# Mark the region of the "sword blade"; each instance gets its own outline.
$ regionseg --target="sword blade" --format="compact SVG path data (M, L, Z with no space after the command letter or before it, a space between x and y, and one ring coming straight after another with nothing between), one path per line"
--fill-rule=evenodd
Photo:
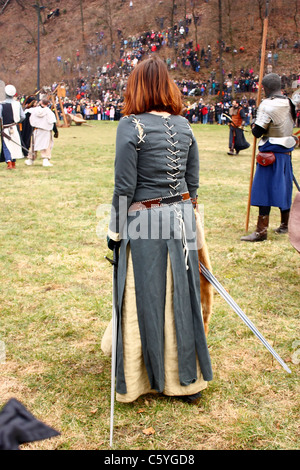
M3 131L2 130L1 135L9 140L13 143L19 146L23 149L27 151L30 150L26 148L22 145L17 142L16 142L8 135Z
M201 272L204 276L213 286L217 291L232 308L262 343L269 351L273 356L288 373L291 373L291 371L286 364L271 346L251 321L237 304L211 272L200 262Z
M224 116L229 119L232 123L234 128L240 129L244 131L245 132L250 132L246 129L243 129L243 128L236 125L235 124L230 116L224 113L222 113L222 116Z
M296 187L299 192L300 192L300 187L297 181L295 176L293 174L293 180Z

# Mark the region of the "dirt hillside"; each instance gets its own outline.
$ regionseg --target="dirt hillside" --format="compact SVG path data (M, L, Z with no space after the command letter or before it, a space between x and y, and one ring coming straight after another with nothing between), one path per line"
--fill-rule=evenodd
M0 59L0 79L14 84L21 93L32 93L36 88L37 83L38 43L38 29L40 49L40 86L49 85L55 81L76 79L79 75L94 74L106 63L119 63L121 40L137 36L145 32L165 32L169 28L185 25L185 18L189 19L187 37L179 35L178 50L165 46L160 49L159 54L174 61L186 43L193 40L193 48L199 43L199 51L210 46L211 52L211 59L208 66L201 65L200 71L186 70L179 66L174 73L180 78L202 80L207 79L213 70L220 77L220 62L219 37L223 38L222 67L225 76L232 71L237 75L241 69L253 69L255 73L259 73L259 55L261 47L262 29L266 1L262 0L243 1L239 0L132 0L132 6L128 0L0 0L0 30L1 34ZM268 41L267 48L278 54L278 58L273 65L273 71L282 74L299 74L300 40L300 0L271 0L268 21ZM40 6L40 21L38 26L38 7L34 8L34 1ZM93 53L100 43L102 48L102 53ZM52 13L59 8L58 16ZM220 17L222 28L220 37ZM219 5L223 6L220 15Z

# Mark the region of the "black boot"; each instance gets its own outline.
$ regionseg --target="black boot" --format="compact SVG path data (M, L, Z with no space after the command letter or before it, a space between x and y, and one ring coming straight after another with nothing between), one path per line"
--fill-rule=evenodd
M267 231L269 223L269 216L267 215L263 216L259 215L257 224L256 231L251 234L247 236L241 237L241 241L256 242L267 240Z
M286 211L281 211L281 222L280 226L276 229L274 231L275 233L280 234L284 234L288 232L288 225L290 210L284 210Z

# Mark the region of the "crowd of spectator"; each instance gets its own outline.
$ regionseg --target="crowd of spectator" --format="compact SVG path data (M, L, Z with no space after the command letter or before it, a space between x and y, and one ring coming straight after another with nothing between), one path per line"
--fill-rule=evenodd
M246 127L256 116L256 93L258 85L258 77L251 69L248 71L240 70L240 76L233 78L230 73L224 80L222 94L213 70L208 81L182 80L174 80L182 93L184 102L186 106L185 116L191 123L214 124L223 125L228 123L227 116L233 97L238 96L241 104L244 108L246 116ZM62 112L74 114L80 114L87 120L112 120L116 121L120 120L124 91L126 86L127 74L118 72L113 75L102 71L99 76L88 79L82 78L78 79L75 87L76 91L72 94L74 83L70 89L67 83L63 85L66 89L66 96L63 101L63 110L58 106L60 117ZM283 93L285 88L295 83L300 87L300 75L282 76ZM58 84L54 83L51 88L55 90Z
M174 79L182 93L187 108L186 116L190 122L227 124L228 120L225 115L229 108L233 96L250 95L241 97L241 102L247 112L247 125L255 115L256 110L255 95L258 89L259 74L252 68L247 69L241 68L235 75L223 69L222 82L220 84L219 67L219 43L200 47L191 39L190 30L192 21L197 22L200 18L192 18L191 14L170 28L164 28L164 18L157 18L158 31L151 30L124 38L121 28L117 30L117 45L114 41L108 50L104 31L96 32L94 40L86 46L85 57L86 62L82 61L79 50L76 51L76 64L69 58L64 61L60 55L57 59L59 65L66 72L74 70L80 78L71 78L65 80L66 94L61 112L80 114L87 120L120 120L123 95L129 74L139 61L154 53L159 53L164 59L170 71L176 75L198 76L189 72L199 72L204 66L206 79ZM284 38L279 38L277 42L269 43L266 61L269 71L277 65L278 57L277 49L289 48L289 42ZM296 81L300 87L300 74L281 76L283 91ZM245 50L243 46L233 49L222 41L221 48L224 53L244 54ZM100 64L96 68L91 65L100 61L95 60L97 56L101 56ZM293 46L295 50L300 44L297 40ZM52 89L56 89L57 83L53 83Z
M63 109L59 108L61 104L57 103L57 108L61 121L63 118L62 113L74 114L81 115L86 121L95 120L103 120L118 121L122 115L122 105L123 97L114 90L107 89L102 91L101 96L97 99L91 99L88 95L85 83L81 80L81 86L78 87L77 94L74 98L68 97L61 100ZM229 123L227 116L232 100L231 94L224 94L223 99L215 103L208 103L202 96L193 103L187 100L185 103L186 107L184 115L188 119L190 123L213 124L224 125ZM247 98L245 94L240 101L246 113L246 125L249 125L256 113L256 100L253 98ZM55 88L57 84L53 84L53 89Z
M229 122L229 112L232 102L232 98L229 98L215 103L206 103L202 98L197 102L192 105L188 106L184 116L192 123L227 125ZM244 95L239 101L244 110L246 118L245 126L248 126L256 116L256 100L253 98L248 98Z
M101 99L103 90L112 89L121 95L128 76L137 63L145 57L155 53L161 53L169 69L173 71L173 75L185 73L187 77L193 75L189 72L199 72L201 67L205 67L205 80L181 80L177 82L185 96L193 95L197 96L218 95L221 87L225 94L240 93L255 93L258 88L258 73L252 68L240 70L233 75L223 69L222 87L219 82L219 65L217 64L219 57L216 53L219 48L218 42L214 46L214 55L210 44L201 47L190 38L189 31L192 21L191 15L172 27L163 29L163 18L156 18L161 28L157 31L145 31L138 35L134 35L124 38L120 28L117 32L119 45L113 44L109 55L104 31L96 32L96 42L87 44L87 64L80 60L80 52L76 50L76 70L78 74L84 77L84 95L96 99ZM266 60L269 71L276 66L278 59L277 49L284 48L288 46L288 41L280 37L276 43L270 43ZM58 62L66 72L72 68L72 62L69 58L65 60L58 56ZM290 87L292 81L297 80L298 76L290 76L282 75L283 88ZM88 61L91 56L94 60L97 55L105 55L104 61L94 69L91 64L97 62L96 60ZM225 54L232 49L222 41L221 47ZM78 84L69 79L69 86L73 93ZM245 50L241 45L238 50L234 48L234 52L243 54Z
M68 79L69 87L73 94L77 87L76 83L72 85L70 76L84 76L85 96L102 101L102 90L109 88L121 94L128 75L140 60L154 53L158 53L163 56L169 69L175 72L186 73L187 77L201 71L201 76L207 76L205 80L196 80L191 85L191 80L181 80L177 83L181 88L184 95L197 95L201 96L218 95L221 87L225 93L256 93L258 86L258 73L251 69L238 71L233 77L229 71L223 70L222 87L216 78L216 67L219 81L220 59L219 53L221 48L224 57L231 53L243 55L247 52L243 44L236 46L227 44L223 41L214 41L210 44L204 45L199 43L194 34L194 27L201 24L201 13L198 17L188 14L170 27L166 27L166 22L170 20L163 17L156 17L157 30L153 29L137 34L126 36L122 30L122 26L117 28L115 40L111 43L110 35L108 30L96 31L93 36L89 35L89 41L86 45L81 57L80 51L76 50L74 59L57 56L58 65ZM275 71L278 63L280 50L289 48L295 51L300 50L300 40L288 40L286 36L268 40L266 57L267 71ZM283 88L290 86L290 81L296 77L283 76ZM125 0L120 0L120 9L127 5L131 8L135 8L133 3ZM59 15L59 8L50 12L48 17L53 17ZM176 2L174 8L174 19L176 15Z

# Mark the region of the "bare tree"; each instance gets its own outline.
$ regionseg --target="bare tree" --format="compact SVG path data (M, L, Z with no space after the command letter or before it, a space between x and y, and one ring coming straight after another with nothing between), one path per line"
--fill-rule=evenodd
M15 25L18 27L16 28L23 28L27 31L30 36L35 47L37 50L37 44L36 39L34 35L30 29L25 26L26 25L20 23L20 24Z
M20 0L16 0L17 4L21 7L23 11L26 9L24 5L24 4L25 3Z
M2 8L0 12L1 15L4 11L7 5L9 4L10 0L6 0L3 4L3 1L0 6L2 6Z
M199 7L199 1L197 0L191 0L192 14L194 24L195 32L195 44L197 52L198 59L199 59L200 51L199 51L197 46L198 44L198 32L199 18L200 18L198 13L197 12L196 8Z
M82 0L78 0L80 1L80 5L81 21L82 37L82 41L84 45L85 42L84 28L84 24L83 9Z
M296 36L298 40L299 34L298 27L298 23L299 7L299 0L294 0L294 4L295 8L294 12L294 16L293 16L295 24L296 30Z
M172 0L171 6L170 17L172 41L172 45L174 49L174 58L176 58L175 46L174 35L174 20L177 7L176 0Z
M109 34L110 44L111 58L111 62L113 62L113 45L114 39L113 41L114 36L114 32L112 15L111 0L106 0L104 4L106 9L107 23Z
M225 3L228 21L228 35L230 43L231 54L232 60L232 97L236 96L235 95L234 83L235 71L235 54L234 49L235 49L234 45L233 36L232 15L233 0L226 0L226 3Z
M45 9L43 8L45 7L40 4L40 0L36 0L35 4L30 5L35 8L38 18L39 25L42 29L42 34L45 35L47 34L42 18L41 14L41 10Z
M112 13L114 10L113 0L104 0L101 4L102 12L101 17L98 17L98 20L99 24L103 24L106 29L108 30L110 47L111 62L113 62L113 58L114 30L115 32L113 17L112 18Z
M220 98L222 98L223 90L223 57L222 55L223 49L222 45L223 41L222 18L222 0L218 0L218 31L219 51L219 80Z
M184 17L186 20L187 12L187 0L184 0Z
M264 0L256 0L256 1L258 8L259 13L259 17L261 24L261 39L263 35L263 30L265 14L265 8L266 1Z

